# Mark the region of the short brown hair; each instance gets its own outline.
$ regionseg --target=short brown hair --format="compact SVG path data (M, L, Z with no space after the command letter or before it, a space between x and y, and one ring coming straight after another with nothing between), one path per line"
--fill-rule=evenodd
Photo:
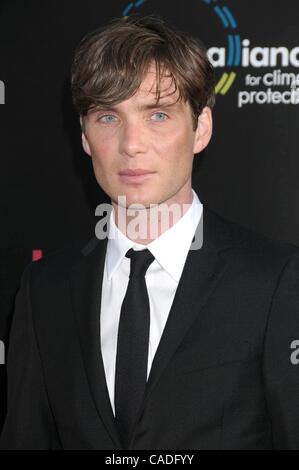
M71 71L71 83L73 102L79 114L84 116L93 108L106 108L117 104L131 97L138 89L151 63L155 63L157 75L156 96L157 103L160 98L160 80L167 72L179 93L179 98L189 102L192 112L194 125L196 129L198 117L205 106L212 108L215 102L215 81L213 68L208 59L206 50L200 40L169 26L157 15L142 16L134 15L124 18L116 18L106 25L86 35L81 41L75 53Z

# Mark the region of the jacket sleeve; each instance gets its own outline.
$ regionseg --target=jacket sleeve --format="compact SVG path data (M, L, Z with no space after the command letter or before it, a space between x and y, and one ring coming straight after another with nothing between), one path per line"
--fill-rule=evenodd
M25 269L22 275L20 288L16 296L14 313L9 338L9 343L7 357L7 413L0 439L0 450L18 450L29 449L38 450L57 449L61 448L52 413L50 408L44 381L42 366L35 334L30 302L30 279L31 263Z
M272 426L273 449L299 449L299 255L295 254L287 263L280 276L272 301L265 337L264 346L263 369L266 399Z

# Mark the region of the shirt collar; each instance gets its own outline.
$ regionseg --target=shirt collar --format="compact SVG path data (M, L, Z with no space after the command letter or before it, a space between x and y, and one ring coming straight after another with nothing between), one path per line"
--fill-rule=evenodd
M163 269L167 271L174 280L178 283L182 272L191 243L202 214L202 205L195 191L192 189L193 198L191 205L182 217L171 227L147 245L137 243L131 240L120 231L115 223L114 216L114 208L110 214L110 218L108 234L108 239L106 265L108 279L110 280L122 261L127 251L131 248L138 250L147 248L154 256Z

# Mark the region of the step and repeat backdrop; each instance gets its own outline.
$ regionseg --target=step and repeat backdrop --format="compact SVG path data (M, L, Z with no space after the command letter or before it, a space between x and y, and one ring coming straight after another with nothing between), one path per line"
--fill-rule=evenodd
M78 241L84 243L93 236L96 222L95 207L108 199L96 184L89 157L81 149L79 122L72 105L70 91L70 67L74 50L82 36L113 18L138 13L143 14L156 13L176 26L197 36L205 43L216 73L216 105L214 109L214 134L208 148L195 159L193 185L201 200L223 216L270 238L299 245L299 33L299 6L297 1L245 0L137 0L132 2L125 0L87 0L80 2L61 0L0 1L0 126L1 230L0 259L0 431L6 411L6 360L14 302L22 271L27 263Z

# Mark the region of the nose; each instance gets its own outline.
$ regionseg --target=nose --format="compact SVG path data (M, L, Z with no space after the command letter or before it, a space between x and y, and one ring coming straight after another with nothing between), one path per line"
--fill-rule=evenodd
M120 153L127 156L131 157L135 157L137 155L146 151L146 138L144 130L142 124L138 121L124 123L121 135L119 144L120 148Z

